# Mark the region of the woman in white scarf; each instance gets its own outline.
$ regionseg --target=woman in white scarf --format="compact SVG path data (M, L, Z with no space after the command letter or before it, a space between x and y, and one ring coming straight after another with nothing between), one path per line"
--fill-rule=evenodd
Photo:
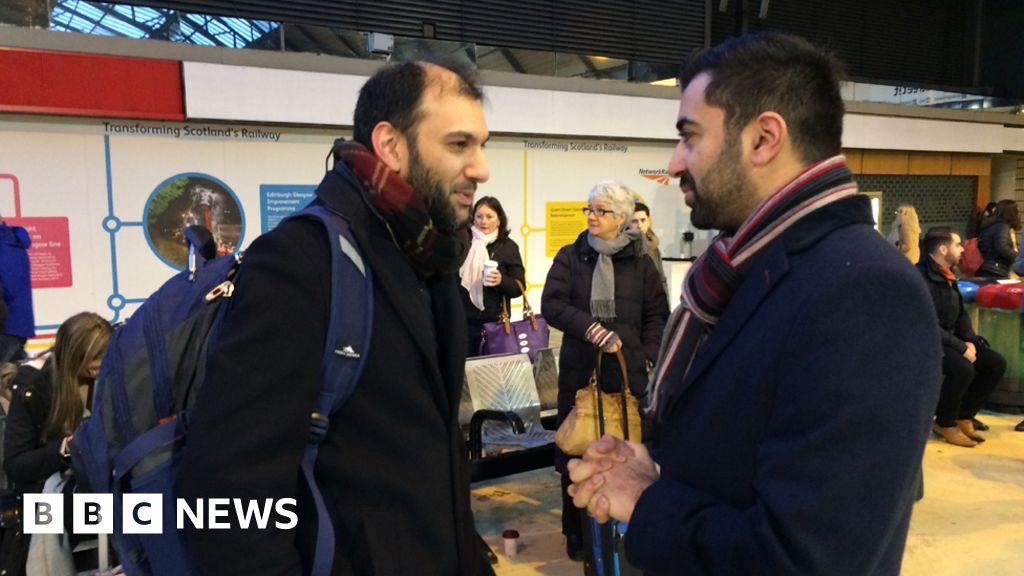
M478 199L473 209L472 242L467 258L460 269L461 290L467 318L467 354L471 357L480 355L481 332L484 323L497 321L501 312L501 302L522 295L517 281L525 284L525 273L518 245L510 239L507 217L499 201L491 196ZM484 277L484 267L488 260L495 260L499 265Z

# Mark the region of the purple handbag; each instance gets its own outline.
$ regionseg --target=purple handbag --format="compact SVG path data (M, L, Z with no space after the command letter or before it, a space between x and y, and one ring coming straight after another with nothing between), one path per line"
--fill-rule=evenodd
M498 322L484 323L481 346L482 355L490 355L514 353L528 353L531 363L540 349L548 347L549 339L549 329L548 325L542 316L534 313L526 297L526 290L522 283L516 280L523 294L523 320L510 322L506 300L502 298L502 311Z

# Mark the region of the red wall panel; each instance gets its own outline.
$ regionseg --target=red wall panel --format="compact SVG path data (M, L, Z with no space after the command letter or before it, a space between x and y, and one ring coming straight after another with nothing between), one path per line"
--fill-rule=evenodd
M180 62L176 61L62 52L43 51L0 47L0 111L90 116L180 120L184 118Z

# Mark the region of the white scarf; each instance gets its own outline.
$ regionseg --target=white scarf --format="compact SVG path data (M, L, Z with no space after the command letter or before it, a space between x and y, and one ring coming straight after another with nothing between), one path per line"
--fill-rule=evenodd
M484 264L489 258L487 247L498 238L498 229L489 234L484 234L475 226L471 226L472 242L465 260L459 271L462 287L466 289L474 306L480 310L484 310L483 291L483 272Z

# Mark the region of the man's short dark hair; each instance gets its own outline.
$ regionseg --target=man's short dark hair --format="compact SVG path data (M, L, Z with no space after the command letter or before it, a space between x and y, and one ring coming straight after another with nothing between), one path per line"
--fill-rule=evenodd
M712 77L703 97L708 104L724 109L726 126L730 136L734 136L754 118L766 111L775 111L785 119L796 151L807 164L839 154L841 149L842 125L845 108L840 92L839 82L844 76L843 66L835 57L801 38L775 32L763 32L734 38L691 57L681 68L679 84L683 91L698 74L707 73Z
M634 213L639 212L645 212L650 218L650 209L647 205L642 202L636 201L634 207Z
M928 229L924 236L923 243L923 248L925 253L930 255L935 253L940 246L947 246L952 243L954 231L948 226L933 227Z
M389 122L401 133L412 141L416 139L416 129L422 117L421 106L422 96L429 83L426 65L434 65L450 71L456 75L458 93L482 101L483 93L477 82L475 70L468 66L439 58L432 58L387 65L376 72L361 88L354 115L353 139L372 151L372 133L377 124L383 121Z

